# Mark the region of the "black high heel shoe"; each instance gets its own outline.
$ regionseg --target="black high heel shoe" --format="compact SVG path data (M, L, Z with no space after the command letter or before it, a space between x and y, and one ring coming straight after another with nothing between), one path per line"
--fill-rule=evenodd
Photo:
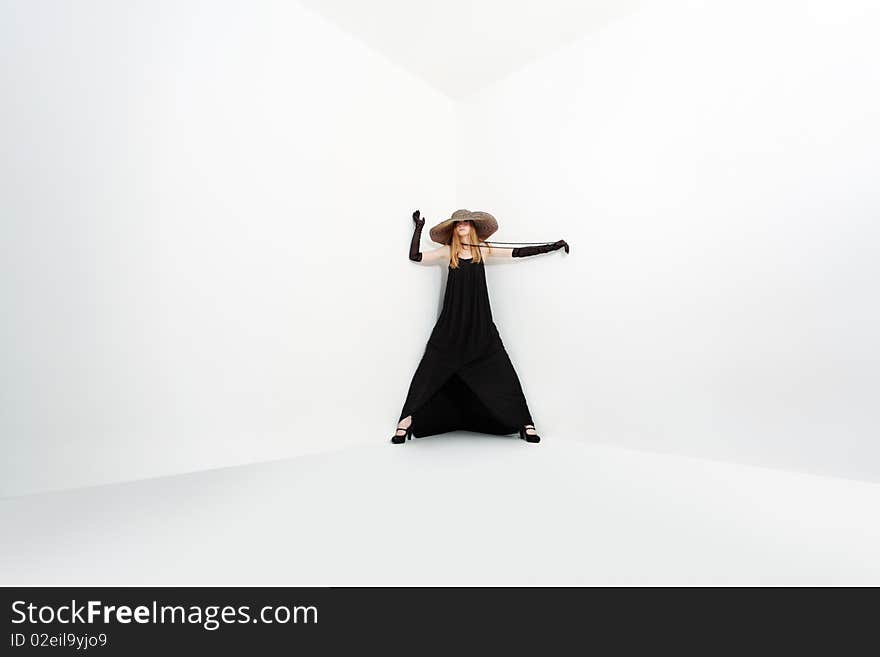
M398 427L391 439L391 442L395 444L400 444L412 438L412 433L413 425L411 420L409 425L406 429ZM401 435L396 434L400 431L405 431L405 434Z
M536 443L540 442L540 436L536 434L531 434L527 433L527 429L535 429L534 425L528 424L530 425L524 425L520 428L519 433L520 438L532 443Z

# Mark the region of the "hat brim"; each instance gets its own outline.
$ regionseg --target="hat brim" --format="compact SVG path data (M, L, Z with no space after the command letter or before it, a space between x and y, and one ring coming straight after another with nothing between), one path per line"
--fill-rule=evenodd
M489 213L477 211L471 213L467 216L461 216L456 213L451 217L432 227L429 233L431 240L440 244L450 244L454 226L458 221L471 220L474 224L478 239L484 240L497 231L498 227L496 219Z

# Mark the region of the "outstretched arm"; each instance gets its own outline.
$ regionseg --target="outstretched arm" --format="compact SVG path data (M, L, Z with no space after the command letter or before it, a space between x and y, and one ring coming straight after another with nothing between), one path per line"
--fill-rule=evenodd
M512 257L512 249L508 248L494 247L480 240L478 243L480 246L480 252L482 257L486 259L508 259Z
M482 246L481 251L483 255L495 259L501 258L506 259L518 257L524 257L541 254L564 248L567 254L569 251L569 246L564 240L560 240L552 244L519 247L513 248L504 248L496 246L486 245Z
M569 246L564 240L560 240L552 244L518 247L511 250L511 257L526 257L546 253L564 248L567 254L569 251Z

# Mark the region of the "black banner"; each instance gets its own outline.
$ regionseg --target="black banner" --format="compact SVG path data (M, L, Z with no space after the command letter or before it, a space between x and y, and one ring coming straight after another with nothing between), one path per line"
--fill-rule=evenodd
M840 652L847 646L858 646L863 638L875 644L876 605L855 589L693 588L513 588L413 587L409 588L209 587L74 587L8 588L2 589L4 625L3 654L88 654L121 655L201 654L216 650L238 654L260 654L261 650L301 650L308 654L336 654L365 649L417 653L439 649L466 652L530 648L544 654L602 647L613 652L662 647L742 648L752 651L759 640L762 649L790 650L796 642Z

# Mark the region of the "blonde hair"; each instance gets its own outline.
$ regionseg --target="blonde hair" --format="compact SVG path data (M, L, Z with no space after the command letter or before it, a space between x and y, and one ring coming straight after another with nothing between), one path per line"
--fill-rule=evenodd
M470 230L467 238L466 243L473 245L478 244L483 246L482 248L478 247L471 247L472 262L477 263L483 260L482 254L483 248L488 248L490 253L492 249L482 241L478 239L474 224L471 221L469 226ZM462 246L462 242L459 236L455 223L453 227L450 245L450 266L454 269L458 268L459 262L458 254Z

